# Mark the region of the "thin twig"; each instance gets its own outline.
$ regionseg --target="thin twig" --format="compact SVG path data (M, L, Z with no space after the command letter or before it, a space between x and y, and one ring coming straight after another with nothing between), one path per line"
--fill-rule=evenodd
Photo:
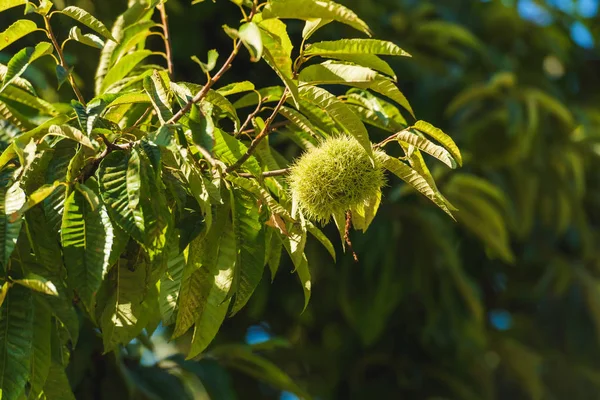
M283 127L288 125L292 122L288 121L282 121L280 122L279 122L271 124L270 129L270 131L273 131L281 127ZM240 134L248 134L254 132L254 129L248 129L240 132Z
M351 251L355 262L358 262L358 258L354 250L349 236L352 222L351 223L352 217L351 210L347 210L346 213L346 221L344 235L344 239L347 245L348 245L348 249Z
M212 77L208 81L198 93L189 101L171 118L165 123L169 124L173 124L183 117L191 109L192 105L202 101L210 89L222 76L227 70L231 68L232 63L242 46L242 42L238 40L228 58L218 72ZM256 1L254 1L252 10L248 18L250 22L256 13L257 8Z
M403 130L393 134L386 138L382 141L372 146L376 149L384 146L388 143L397 139L400 133L406 132L407 130L411 128L409 127Z
M195 145L198 150L203 157L210 163L213 168L215 168L218 164L216 160L212 157L209 151L202 146L198 145Z
M270 128L271 124L281 108L285 102L287 98L287 87L283 93L281 98L271 114L265 122L264 126L260 133L256 136L249 146L245 154L244 154L233 164L227 168L226 172L230 172L235 170L239 168L244 162L248 160L262 139L267 136L270 132Z
M267 171L263 172L262 175L264 177L271 177L282 176L288 174L290 170L289 168L284 168L286 169L282 169ZM240 173L238 174L240 177L249 178L254 178L254 175L253 175L249 173Z
M171 42L168 25L168 18L165 7L165 3L160 3L157 7L160 13L162 25L162 27L164 34L165 49L169 76L172 80L174 71L172 57L172 49Z
M63 51L56 38L54 34L50 24L50 20L48 16L43 16L46 29L46 33L52 42L56 50L59 57L61 67L62 67L67 71L68 75L68 79L72 87L74 92L80 103L82 103L85 107L86 103L71 73L64 57Z
M233 136L237 137L241 134L251 133L255 130L253 129L247 129L246 131L246 128L251 121L260 111L262 106L263 100L259 93L259 100L257 106L253 112L249 114L244 122L240 128Z

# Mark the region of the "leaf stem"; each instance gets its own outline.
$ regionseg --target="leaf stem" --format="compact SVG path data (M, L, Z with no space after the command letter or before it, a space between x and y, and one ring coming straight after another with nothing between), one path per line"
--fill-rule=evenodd
M262 175L264 177L269 177L282 176L288 174L290 170L289 168L284 168L286 169L282 169L267 171L263 172ZM241 177L248 178L252 178L255 176L249 173L240 173L238 175Z
M160 3L157 7L160 13L162 25L162 27L164 34L163 38L165 43L165 47L169 77L172 79L173 77L174 70L172 58L172 50L170 34L169 35L168 18L164 3Z
M226 169L228 173L237 169L246 161L247 161L254 151L262 139L267 136L271 132L270 128L271 124L281 108L285 102L287 98L288 92L287 87L283 93L281 98L271 114L265 122L264 126L260 133L254 138L247 150L237 161Z
M400 131L395 133L386 138L385 139L378 143L373 145L373 148L377 149L378 148L384 147L386 145L390 142L396 140L400 133L406 132L413 127L408 127Z
M85 107L86 103L71 73L64 57L63 51L56 38L51 27L50 22L50 18L47 16L43 16L44 21L47 35L52 42L56 50L59 57L61 67L63 67L68 73L68 79L72 87L74 92L80 103L82 103Z

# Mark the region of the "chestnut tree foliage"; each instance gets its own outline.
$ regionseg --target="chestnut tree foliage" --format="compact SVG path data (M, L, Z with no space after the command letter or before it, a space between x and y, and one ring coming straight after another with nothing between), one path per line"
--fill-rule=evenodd
M0 265L3 271L0 316L0 387L3 399L40 398L73 398L65 372L82 325L94 326L108 354L136 339L144 340L160 325L173 327L171 340L193 331L187 358L198 358L212 341L224 320L244 308L268 268L272 278L278 272L282 251L289 255L307 304L311 294L311 273L305 249L308 234L315 237L335 258L334 244L296 203L285 178L291 162L268 143L274 135L309 151L328 138L343 135L358 141L360 151L452 216L455 209L439 191L422 155L428 153L452 169L462 164L461 154L450 136L426 122L416 119L409 103L397 86L395 73L382 56L406 57L410 55L392 42L373 39L368 25L347 7L327 0L232 0L240 9L240 26L225 26L219 34L231 37L232 52L219 55L215 49L197 58L198 82L175 81L171 42L170 34L163 0L131 0L111 29L85 10L74 6L56 10L51 1L1 0L0 12L19 6L25 13L0 32L0 51L11 46L13 56L0 70ZM71 103L46 100L23 73L41 57L56 63L56 82L72 88ZM360 204L332 213L342 241L350 246L349 229L367 230L380 205L380 190ZM268 361L242 347L221 350L239 369L267 371L275 385L308 398L302 389ZM66 45L97 47L98 61L93 83L94 98L85 98L64 50ZM219 80L239 58L267 64L280 81L278 86L257 87L250 79L220 86ZM310 38L320 27L337 22L355 28L358 37L316 42ZM286 19L304 20L301 43L293 43L287 32ZM369 138L369 125L388 132L390 137L374 145ZM21 38L33 34L45 38L32 47L15 48ZM67 36L56 35L52 28L57 20L72 25ZM146 47L147 38L159 36L165 43L162 51ZM401 157L385 155L386 146L399 146Z

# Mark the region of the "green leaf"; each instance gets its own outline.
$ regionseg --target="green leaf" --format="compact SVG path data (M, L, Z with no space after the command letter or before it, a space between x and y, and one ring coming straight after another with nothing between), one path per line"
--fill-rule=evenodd
M51 362L51 314L47 310L39 297L35 295L34 300L34 307L33 330L30 383L30 395L34 397L40 394L43 388L49 373Z
M21 5L25 5L26 4L28 0L3 0L0 4L0 12L7 10L7 9Z
M10 289L0 311L0 386L3 400L18 400L24 392L30 373L33 336L33 305L31 293L24 288L16 286Z
M288 89L297 107L299 103L297 84L293 79L291 54L293 46L287 32L287 28L284 23L276 19L260 21L261 35L264 46L264 58L267 63L278 75Z
M140 244L145 243L144 212L138 207L141 187L140 162L139 153L134 149L130 153L114 151L104 158L98 170L98 177L101 194L112 220L135 239Z
M131 26L127 26L122 32L118 44L116 44L110 56L110 65L112 65L133 49L140 43L146 39L151 33L151 28L159 27L160 25L151 20L146 21L139 21ZM115 44L113 41L108 44Z
M201 305L195 321L195 327L188 359L200 354L212 341L226 316L231 299L228 297L234 277L234 271L237 260L237 249L234 235L228 213L224 216L228 219L223 227L223 234L218 240L218 251L214 260L206 260L206 251L210 241L209 235L202 246L190 246L190 260L199 259L205 264L195 273L204 288L201 292Z
M124 78L142 61L146 58L154 54L156 54L149 50L139 50L128 54L121 58L115 65L108 69L101 83L99 93L104 93L112 85Z
M216 358L221 363L228 367L236 369L248 375L265 382L277 389L288 391L294 393L302 399L309 399L312 397L299 387L289 376L273 363L257 354L254 354L251 347L244 345L229 345L219 346L210 352L211 356Z
M129 268L126 263L119 263L115 268L115 287L110 296L101 318L101 325L103 337L104 351L108 352L114 349L120 344L127 344L139 334L149 321L151 316L156 311L156 290L154 286L147 287L146 265L140 263L133 269Z
M163 188L159 186L156 175L150 162L145 155L134 147L129 153L114 151L104 158L98 170L100 191L112 220L135 240L143 246L151 259L160 254L166 243L166 231L169 225L170 212L167 207Z
M208 92L203 102L211 103L213 105L217 107L229 118L234 122L235 128L237 131L241 124L235 108L228 99L216 91L211 89ZM204 86L191 83L182 83L184 82L177 83L171 82L171 88L176 95L186 103L192 100L193 96L201 90Z
M79 130L68 125L51 125L48 129L47 135L59 136L67 138L75 141L90 149L95 150L94 146L88 137L84 133Z
M143 86L145 91L149 96L161 123L163 124L170 119L173 115L170 104L170 83L166 74L162 74L155 70L154 70L151 76L146 76L143 81Z
M272 56L269 50L265 49L263 57L267 63L277 74L283 82L286 87L291 95L295 105L299 108L299 99L298 86L296 82L281 71L277 65L276 59Z
M409 131L404 130L397 133L398 140L402 141L419 149L436 158L454 170L457 165L456 161L452 155L443 147L433 143L424 137Z
M299 77L300 81L314 84L363 83L370 83L374 81L378 78L378 74L374 71L368 68L354 65L336 63L328 61L321 64L317 64L311 65L305 68L300 72Z
M2 286L2 287L0 290L0 307L1 307L5 300L9 289L11 285L12 286L7 280Z
M333 95L324 89L313 86L302 86L299 91L301 98L325 110L327 114L343 127L347 133L354 137L363 147L371 157L373 153L372 146L368 136L368 133L364 125L357 115L345 104L339 100Z
M314 84L344 84L363 89L370 89L386 96L395 101L406 109L414 116L412 109L408 101L391 80L366 67L338 63L336 62L328 61L323 63L310 66L302 70L299 76L300 80L306 82Z
M106 106L106 109L108 109L122 105L136 104L145 103L151 103L151 100L147 93L140 91L133 91L128 93L125 93L121 95Z
M310 300L312 288L310 272L308 266L308 261L304 252L307 236L306 227L299 224L294 224L287 235L280 235L281 240L293 263L297 274L300 280L304 294L305 303L304 304L304 308L305 310Z
M72 69L71 67L69 70L65 69L62 65L58 65L56 66L57 86L58 84L57 89L61 89L60 88L68 79Z
M299 112L293 109L284 106L280 108L279 113L303 131L307 133L312 137L316 139L322 137L315 126L303 115Z
M207 63L204 63L199 60L197 56L192 56L191 59L199 65L204 73L206 74L210 72L215 68L218 58L219 55L216 49L212 49L208 51L207 56Z
M256 199L243 189L232 188L233 225L238 253L236 265L235 296L232 307L232 314L237 313L247 302L262 278L264 267L265 239L264 232L264 225L260 222L260 218Z
M44 393L46 400L76 400L74 396L66 374L62 365L53 362L50 367L44 389Z
M26 91L20 88L13 86L7 86L0 95L1 100L7 100L25 105L41 112L42 114L54 116L59 113L53 105L38 97L30 94ZM23 115L19 115L16 110L12 113L17 117L21 118L23 123L29 125L25 116Z
M177 319L173 337L177 337L183 334L195 323L201 320L204 309L207 305L210 297L212 302L221 305L227 298L232 285L234 269L237 258L237 252L230 214L231 208L229 200L225 199L225 205L215 207L215 220L207 234L203 237L198 237L191 242L188 248L188 263L184 270L179 300ZM216 282L214 278L219 275L223 278ZM210 329L218 329L218 325ZM210 276L204 271L198 272L205 269Z
M78 190L72 190L65 202L61 231L61 239L67 271L69 288L76 291L89 313L94 309L95 296L109 267L109 259L114 235L112 229L105 223L107 216L102 208L93 209L83 194Z
M365 33L370 36L371 32L367 24L363 21L351 10L339 4L332 1L322 0L272 0L264 7L262 15L264 19L275 18L287 18L307 20L318 18L335 20L350 26Z
M94 48L102 49L105 44L103 40L97 36L93 34L83 34L79 27L75 26L71 28L69 34L69 38L78 42Z
M214 133L215 139L214 153L224 162L229 165L234 164L241 156L247 152L247 147L242 142L230 135L215 127ZM242 168L245 169L257 177L261 175L262 171L258 162L254 156L250 156L247 161L242 164Z
M23 286L32 290L38 292L48 295L55 296L59 295L57 291L56 287L52 282L41 276L32 273L28 273L24 279L17 279L13 280L14 283Z
M186 265L187 252L179 252L179 247L178 243L172 242L169 246L169 256L167 268L167 273L160 278L159 305L163 323L165 325L172 325L175 321L175 313L179 299L182 282L183 272Z
M116 40L105 26L93 16L86 11L78 7L73 6L69 6L60 11L59 12L70 17L79 22L98 33L106 38L116 42Z
M279 100L283 94L284 88L280 86L272 86L260 89L256 92L247 94L236 101L233 105L236 109L241 108L253 106L257 105L259 100L259 93L263 103L274 102Z
M249 22L243 24L239 29L238 33L240 39L244 45L248 50L251 56L250 60L253 62L257 62L261 59L263 50L263 44L260 30L257 24L253 22Z
M11 25L7 29L0 33L0 51L14 42L30 33L34 32L37 28L37 26L33 21L29 20L18 20Z
M357 230L361 230L365 233L368 228L375 217L381 201L381 191L377 195L373 196L362 203L356 206L352 207L351 211L352 213L352 226Z
M526 97L534 99L540 106L556 116L558 118L563 121L565 125L571 127L574 122L573 117L571 113L568 108L564 106L561 102L550 95L538 89L528 89L524 92Z
M48 166L46 174L46 182L53 182L58 181L62 182L66 181L68 167L71 160L74 156L76 151L75 144L70 140L61 140L53 147L54 155ZM63 209L66 196L66 188L60 185L56 190L45 199L43 204L44 212L47 217L47 222L49 229L53 232L58 232L62 222Z
M342 61L349 62L368 68L378 71L391 77L394 81L397 79L396 75L394 71L389 64L376 55L370 54L355 54L333 53L334 54L321 55L321 57L334 59Z
M446 134L441 130L424 121L418 121L412 126L416 129L422 132L436 140L448 150L459 166L462 166L462 157L460 151L451 137Z
M232 83L217 89L217 92L223 96L228 96L234 94L250 91L254 90L255 88L254 84L249 81L238 82Z
M7 65L7 71L3 78L2 85L0 88L0 93L9 85L19 78L24 72L30 64L39 58L45 55L52 54L53 50L52 44L48 42L39 42L35 48L27 47L21 50L11 58Z
M47 15L50 10L53 6L53 3L49 0L40 0L39 2L39 6L35 6L31 1L26 1L26 5L25 14L27 14L31 12L34 12L38 14L43 16ZM31 7L34 10L30 10Z
M307 41L317 30L324 26L333 21L334 20L328 19L314 18L316 19L308 19L306 22L302 32L302 38Z
M315 55L335 58L339 56L370 55L408 56L410 55L392 42L373 39L342 39L334 41L326 41L309 44L305 47L304 55Z
M36 95L36 92L31 83L27 80L21 77L17 77L12 79L12 85L18 87L31 94ZM4 80L8 70L7 66L0 64L0 79Z
M16 245L23 221L17 214L25 202L26 198L24 191L20 187L18 182L14 183L9 188L6 181L0 177L0 183L4 184L0 186L0 263L6 268L10 257Z
M416 171L400 161L398 159L385 155L382 162L383 166L388 170L400 178L420 193L435 203L440 208L449 215L454 218L448 206L444 200L435 189L431 187L427 180Z

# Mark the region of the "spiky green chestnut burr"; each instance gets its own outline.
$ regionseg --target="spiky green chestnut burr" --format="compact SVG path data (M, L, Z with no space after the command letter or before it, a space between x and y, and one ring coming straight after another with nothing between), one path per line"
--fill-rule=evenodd
M292 198L304 215L313 220L323 223L329 222L332 213L344 213L379 195L382 187L385 183L384 170L379 161L381 151L374 151L375 167L372 163L367 153L360 143L350 136L334 136L326 139L316 147L309 150L296 160L290 170L288 181Z

